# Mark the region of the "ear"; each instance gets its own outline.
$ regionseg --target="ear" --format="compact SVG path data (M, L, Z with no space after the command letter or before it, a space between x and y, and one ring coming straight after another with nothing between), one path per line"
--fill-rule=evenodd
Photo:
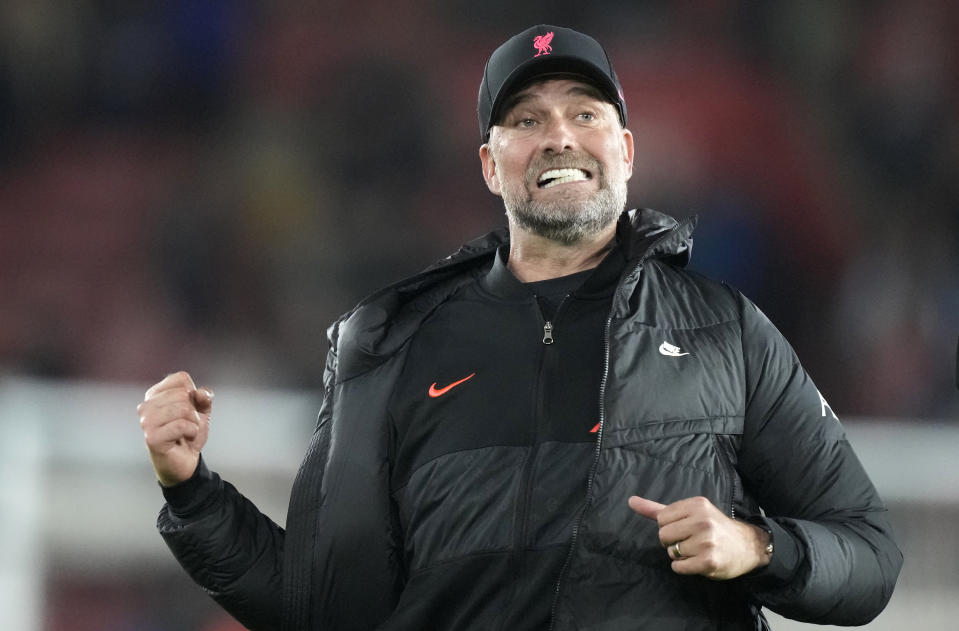
M479 155L482 166L484 179L489 190L497 196L501 195L500 185L496 169L496 162L492 155L492 151L489 143L484 143L479 150Z
M633 171L634 151L634 141L633 136L630 130L623 128L622 133L623 150L624 160L626 164L626 180L630 179Z

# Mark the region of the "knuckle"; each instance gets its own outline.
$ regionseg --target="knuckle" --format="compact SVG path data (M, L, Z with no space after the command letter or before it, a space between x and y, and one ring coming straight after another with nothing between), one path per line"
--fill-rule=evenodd
M183 371L181 370L176 373L178 381L190 388L195 388L195 385L191 376L187 371Z
M177 371L166 375L154 388L161 387L164 389L168 389L174 386L181 385L184 381L187 374L183 371Z

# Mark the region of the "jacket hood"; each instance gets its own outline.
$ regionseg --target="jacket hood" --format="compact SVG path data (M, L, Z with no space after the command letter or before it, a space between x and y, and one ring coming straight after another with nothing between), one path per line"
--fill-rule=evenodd
M635 209L624 213L621 217L617 229L617 237L629 261L636 261L646 258L662 258L674 265L685 267L690 260L693 242L692 233L699 218L694 216L681 222L666 214L650 209Z
M455 252L415 275L392 284L371 295L335 322L327 331L331 350L337 357L339 381L344 381L370 370L396 351L413 335L425 318L459 288L487 271L498 248L509 243L508 229L501 228L466 243ZM651 258L663 259L674 265L685 266L689 260L692 247L692 234L696 221L695 217L679 222L670 216L651 209L635 209L622 213L617 226L617 238L627 257L629 273L620 283L621 288L635 284L642 261Z

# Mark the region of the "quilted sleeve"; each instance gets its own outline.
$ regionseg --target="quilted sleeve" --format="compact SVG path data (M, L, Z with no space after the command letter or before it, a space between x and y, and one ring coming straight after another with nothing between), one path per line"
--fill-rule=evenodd
M163 489L167 502L160 512L157 523L158 530L178 561L194 581L240 622L253 631L279 629L284 532L231 485L209 470L201 459L198 469L191 479L177 486Z
M863 625L880 613L891 596L903 560L894 538L884 505L848 441L837 416L802 367L794 351L772 323L751 302L740 296L747 399L745 424L739 466L745 486L762 507L777 544L794 567L780 567L742 579L758 603L788 618L821 624Z

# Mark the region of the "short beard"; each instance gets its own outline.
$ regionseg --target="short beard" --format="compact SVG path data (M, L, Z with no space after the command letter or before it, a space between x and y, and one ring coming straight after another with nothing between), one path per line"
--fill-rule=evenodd
M507 216L518 226L532 233L565 245L573 245L598 234L618 219L626 205L627 189L625 180L608 181L598 162L591 161L590 170L599 181L599 189L586 199L560 199L552 201L533 201L528 186L536 186L535 181L527 181L527 186L502 191ZM540 169L536 168L532 173L539 173Z

